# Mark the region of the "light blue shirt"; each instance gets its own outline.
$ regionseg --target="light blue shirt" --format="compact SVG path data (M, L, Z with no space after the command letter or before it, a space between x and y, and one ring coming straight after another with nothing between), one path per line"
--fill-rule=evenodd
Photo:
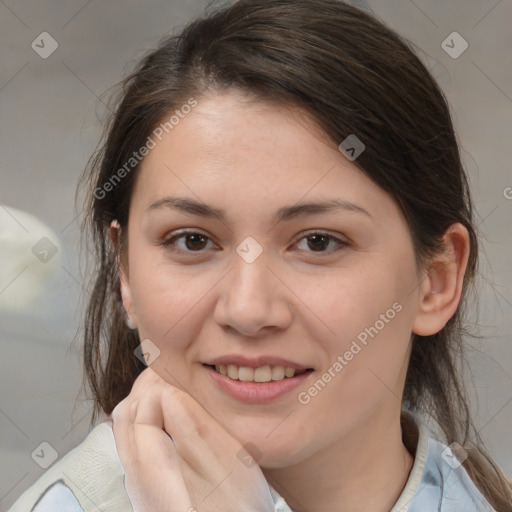
M404 410L402 414L402 427L414 440L410 446L404 436L404 443L409 451L414 455L414 463L405 486L397 501L390 512L497 512L488 502L477 488L460 462L464 461L464 451L457 449L458 445L448 446L435 438L433 433L421 419L416 415ZM294 512L277 492L271 488L276 506L276 512Z

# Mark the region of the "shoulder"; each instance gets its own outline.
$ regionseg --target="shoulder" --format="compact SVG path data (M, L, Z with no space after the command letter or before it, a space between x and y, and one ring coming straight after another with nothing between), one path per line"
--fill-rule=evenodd
M106 421L96 426L79 445L48 469L34 484L21 495L8 512L42 512L48 510L55 512L76 510L82 512L95 511L99 509L111 512L124 512L132 510L130 502L124 487L124 472L117 451L113 434L111 421ZM66 504L78 503L81 508L70 508Z
M456 443L448 445L437 439L429 437L428 455L422 480L422 486L417 490L418 498L422 490L434 486L438 488L440 508L440 512L455 512L459 511L470 512L496 512L477 487L465 469L463 463L467 455L464 449Z
M448 446L429 427L420 416L407 412L404 425L415 440L415 445L412 449L415 453L415 461L404 490L401 495L392 512L422 512L426 510L435 510L439 512L496 512L481 493L469 476L462 464L465 457L465 451L455 443Z

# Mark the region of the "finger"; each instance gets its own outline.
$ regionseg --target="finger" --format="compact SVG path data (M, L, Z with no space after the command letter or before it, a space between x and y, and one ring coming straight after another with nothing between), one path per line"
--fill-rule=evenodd
M148 392L150 395L153 388L160 386L167 384L165 380L156 373L151 367L147 367L138 375L133 384L130 392L130 396L134 398L139 398L148 394Z
M164 430L164 420L162 408L161 389L157 388L151 394L147 394L137 400L137 407L135 411L133 411L132 423L154 426Z
M137 382L132 388L130 409L132 416L129 426L133 436L132 446L133 458L126 472L126 487L130 497L134 497L151 511L168 509L168 503L178 503L180 508L177 512L182 512L192 506L190 497L208 497L219 483L226 481L225 486L233 487L232 492L245 496L254 492L254 486L259 487L262 494L268 493L268 488L260 469L257 465L240 474L234 469L242 463L236 456L242 447L240 443L229 433L189 394L169 384L154 373L147 372L140 375ZM119 407L119 415L125 419L130 413L127 405ZM160 496L165 504L161 506L151 500L152 495ZM147 496L141 489L156 490ZM228 485L232 478L236 478L236 484ZM259 472L261 479L252 475Z
M193 441L203 445L206 439L212 437L214 441L218 441L218 437L226 438L230 436L191 395L168 383L149 367L140 374L132 388L130 397L138 401L136 419L132 420L137 423L158 426L165 430L173 439L177 435L181 445L186 438L191 437ZM225 443L221 443L223 448Z
M140 374L132 388L130 395L138 399L136 423L159 426L167 432L174 441L178 452L184 460L201 475L210 478L213 472L223 471L227 468L231 469L240 461L236 456L242 448L241 444L228 432L189 394L170 384L163 379L149 367Z
M165 510L171 512L184 512L193 506L181 470L180 460L173 443L166 433L157 427L134 423L132 427L135 453L134 465L126 484L126 491L137 501L144 504L146 510Z
M176 453L176 457L182 457L193 470L203 477L208 478L212 473L220 471L219 456L211 450L204 438L199 432L194 424L194 420L190 417L178 421L180 427L180 438L179 442L180 448ZM178 429L174 428L174 434L165 424L163 409L165 401L164 397L166 389L171 386L165 382L165 387L160 386L154 387L151 394L147 393L137 401L136 409L132 409L133 417L131 421L136 432L136 426L150 426L160 429L161 433L167 437L166 441L172 445L173 450L177 450L173 436L178 435ZM165 460L161 459L161 455L165 452L166 446L163 442L157 449L156 459L165 465ZM148 453L154 453L154 445L147 446L143 439L139 443L135 440L136 447L144 446ZM177 407L167 404L169 415L174 415ZM211 428L212 418L202 419L202 423L209 421L210 425L203 429ZM190 438L185 444L185 438ZM206 472L204 467L209 468Z
M235 438L211 416L209 412L187 392L169 383L159 376L155 371L149 367L140 374L132 388L130 395L134 400L139 400L137 422L158 425L162 420L162 428L165 420L161 413L166 410L166 403L170 406L175 402L175 406L178 407L179 403L175 401L181 401L185 408L183 412L191 415L192 424L196 424L200 427L206 423L205 428L203 433L207 436L217 434L228 435L234 440ZM182 436L188 435L188 428L187 423L183 423ZM166 397L161 399L162 395ZM179 428L180 424L175 427ZM177 409L176 413L180 413Z
M124 469L131 464L133 457L132 448L133 444L132 433L130 427L131 419L134 415L137 407L137 402L132 400L127 397L116 406L112 413L112 427L117 451L122 465Z
M241 448L241 444L222 428L210 414L190 395L172 386L168 386L164 390L162 396L162 405L164 428L172 438L179 454L183 459L201 474L211 477L213 473L217 478L220 471L233 468L233 461L236 460L236 455Z
M172 441L162 428L163 420L159 400L152 395L143 400L125 399L116 407L112 414L116 444L125 474L124 485L135 512L142 512L158 510L166 510L180 512L193 507L181 472L178 455ZM157 426L138 423L142 420L157 424ZM158 407L154 408L157 401Z

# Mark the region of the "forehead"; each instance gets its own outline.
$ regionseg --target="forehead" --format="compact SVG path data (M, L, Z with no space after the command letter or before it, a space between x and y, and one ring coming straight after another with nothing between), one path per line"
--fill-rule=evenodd
M336 144L328 138L305 112L289 106L258 102L234 92L198 98L197 105L187 114L182 116L168 133L162 133L161 140L155 139L156 145L142 161L132 201L140 207L146 207L166 195L184 195L210 203L223 203L223 210L230 206L266 208L277 203L288 204L304 199L339 196L348 200L364 202L370 206L380 200L381 207L394 208L391 198L365 175L354 163L347 160L339 151Z

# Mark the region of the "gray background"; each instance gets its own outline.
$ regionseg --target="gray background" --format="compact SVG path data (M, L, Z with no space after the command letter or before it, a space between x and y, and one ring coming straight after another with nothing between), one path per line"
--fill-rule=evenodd
M88 290L84 289L74 194L77 178L101 135L97 97L117 82L139 57L163 35L178 28L205 9L206 1L107 1L7 0L0 2L0 32L2 59L0 74L0 329L1 354L0 411L1 452L0 475L0 510L5 511L22 492L43 473L30 454L45 440L62 456L83 439L88 430L89 403L80 394L80 320ZM510 347L512 326L512 272L510 267L512 200L506 198L507 187L512 187L511 161L512 79L512 2L508 0L373 0L366 6L414 44L449 98L474 197L482 243L481 291L473 316L484 339L472 343L470 355L476 392L472 402L477 425L492 456L508 475L512 476L512 351ZM43 60L30 45L45 30L58 42L57 51ZM455 30L468 42L468 49L456 59L447 54L441 43ZM57 245L57 253L46 262L32 252L33 245L45 236Z

